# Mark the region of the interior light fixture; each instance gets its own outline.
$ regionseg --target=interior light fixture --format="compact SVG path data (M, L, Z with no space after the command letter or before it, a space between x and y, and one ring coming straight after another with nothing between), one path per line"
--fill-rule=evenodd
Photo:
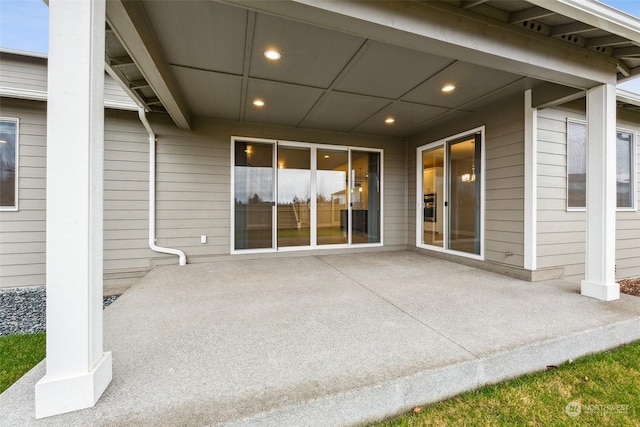
M330 157L327 153L326 155L322 156L326 159L330 158Z
M452 84L445 84L441 89L442 92L447 93L451 92L455 90L456 86Z
M280 169L284 169L284 162L279 162L278 164L278 168Z
M7 141L5 140L0 140L0 144L7 144Z
M264 51L264 55L267 59L275 61L281 59L281 53L275 50L271 49Z
M389 125L395 123L395 119L393 117L389 117L385 119L385 123Z
M265 106L265 102L263 100L259 99L255 99L253 102L253 105L257 107L261 107Z

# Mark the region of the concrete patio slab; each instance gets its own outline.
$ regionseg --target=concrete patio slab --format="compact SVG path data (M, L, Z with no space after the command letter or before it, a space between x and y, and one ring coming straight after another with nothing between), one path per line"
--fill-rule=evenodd
M44 375L44 364L40 364L0 396L0 425L70 426L207 425L353 425L385 417L419 404L441 399L487 383L495 382L584 355L640 339L640 298L624 295L615 302L602 302L579 295L579 285L557 280L543 283L525 282L407 251L258 259L241 258L205 264L156 268L105 310L105 349L113 352L114 380L94 408L40 420L34 420L34 383Z

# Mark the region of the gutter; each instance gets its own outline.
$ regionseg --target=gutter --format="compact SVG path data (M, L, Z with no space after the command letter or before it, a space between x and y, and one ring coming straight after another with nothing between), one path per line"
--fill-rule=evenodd
M163 247L156 245L156 229L155 225L156 211L156 148L157 138L147 119L145 110L141 105L138 110L140 120L149 134L149 248L154 251L160 253L175 255L179 257L179 265L182 266L186 265L186 256L183 251L176 249Z

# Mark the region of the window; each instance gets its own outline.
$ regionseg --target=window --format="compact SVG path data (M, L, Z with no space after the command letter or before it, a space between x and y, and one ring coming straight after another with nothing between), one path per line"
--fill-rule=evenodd
M17 210L17 181L18 163L18 119L4 118L0 118L0 210Z
M586 171L587 149L587 128L586 123L581 122L567 121L567 200L569 209L584 209L586 205ZM635 182L633 178L635 174L635 134L627 131L618 130L616 134L616 193L617 209L633 209L635 205Z

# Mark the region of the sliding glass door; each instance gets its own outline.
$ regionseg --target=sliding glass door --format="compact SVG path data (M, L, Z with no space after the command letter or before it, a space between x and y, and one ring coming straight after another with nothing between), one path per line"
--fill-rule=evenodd
M233 229L232 251L249 250L276 250L375 244L382 244L382 151L303 143L233 138Z
M482 139L482 129L437 142L418 148L418 174L417 245L424 248L467 254L474 257L482 256Z

